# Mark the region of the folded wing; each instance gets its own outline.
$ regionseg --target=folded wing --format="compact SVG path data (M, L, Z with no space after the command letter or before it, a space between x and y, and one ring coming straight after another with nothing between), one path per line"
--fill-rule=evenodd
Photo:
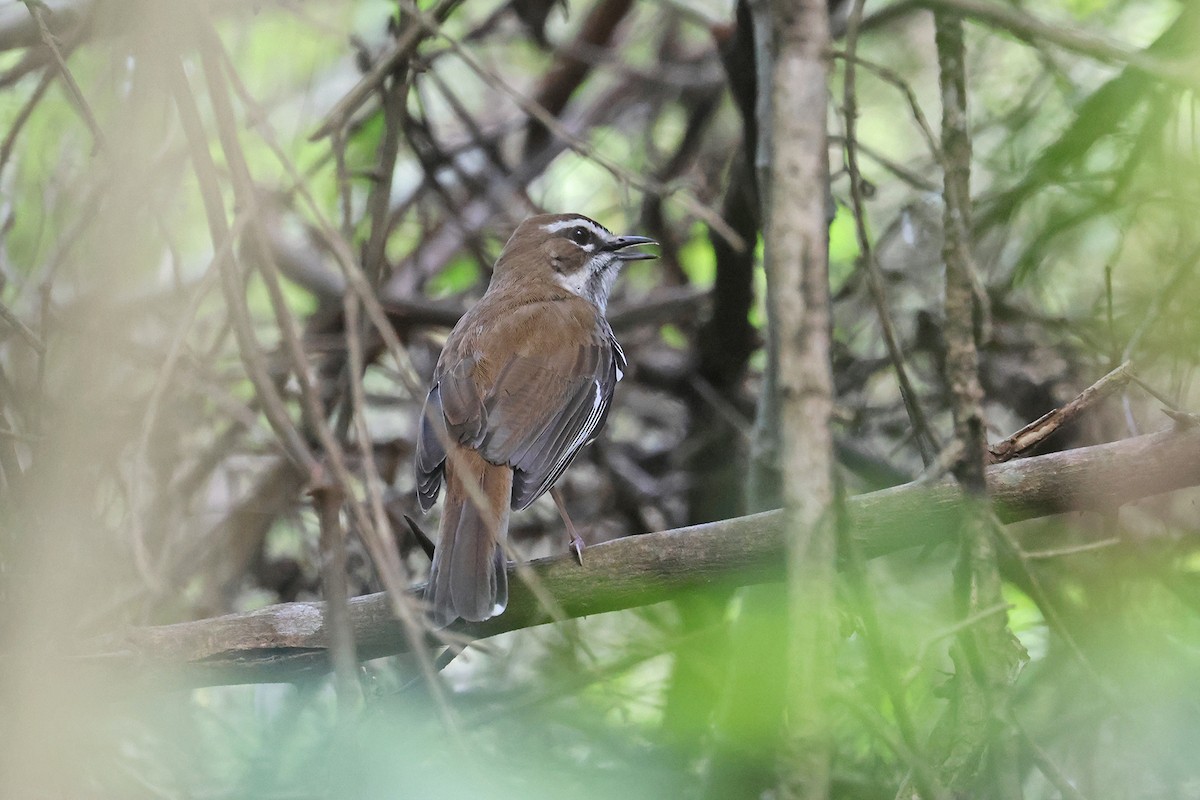
M586 345L557 347L548 352L509 356L502 365L484 365L474 358L465 358L437 376L427 398L418 439L417 468L418 497L423 510L432 506L440 488L445 460L445 442L456 441L478 450L489 462L511 466L514 470L511 508L523 509L551 487L584 445L591 441L607 417L615 387L625 365L624 355L610 334ZM478 381L481 372L495 375L494 381ZM481 396L479 384L492 384Z

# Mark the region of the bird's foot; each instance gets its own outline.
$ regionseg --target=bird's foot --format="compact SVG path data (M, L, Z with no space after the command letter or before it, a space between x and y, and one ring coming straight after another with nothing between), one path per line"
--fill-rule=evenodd
M584 540L580 537L578 533L572 530L570 534L569 548L579 566L583 567L583 555L586 548Z

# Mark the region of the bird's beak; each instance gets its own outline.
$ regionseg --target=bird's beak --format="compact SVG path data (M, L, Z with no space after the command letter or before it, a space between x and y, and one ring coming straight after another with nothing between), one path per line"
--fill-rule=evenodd
M631 235L614 238L603 248L617 253L617 258L623 261L630 261L657 258L655 254L635 250L627 252L626 248L639 245L652 244L657 246L658 242L648 237Z

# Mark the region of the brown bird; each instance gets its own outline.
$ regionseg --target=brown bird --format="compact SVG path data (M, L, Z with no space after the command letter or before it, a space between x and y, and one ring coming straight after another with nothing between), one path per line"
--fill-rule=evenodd
M657 242L644 236L616 236L594 220L578 214L537 215L522 222L506 244L496 264L486 294L458 322L443 348L423 410L416 455L417 494L422 511L432 508L444 479L448 488L425 596L434 624L445 627L457 618L480 622L503 612L509 599L504 544L511 510L524 509L551 487L583 447L593 439L606 420L615 387L627 363L605 317L608 295L624 262L655 257L628 247Z

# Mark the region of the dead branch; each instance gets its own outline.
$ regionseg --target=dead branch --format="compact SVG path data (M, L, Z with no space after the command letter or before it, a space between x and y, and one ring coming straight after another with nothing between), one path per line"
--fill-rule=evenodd
M1130 362L1126 361L1086 389L1065 405L1049 412L1003 440L989 446L987 455L990 463L1007 461L1033 449L1092 405L1122 388L1131 380Z

